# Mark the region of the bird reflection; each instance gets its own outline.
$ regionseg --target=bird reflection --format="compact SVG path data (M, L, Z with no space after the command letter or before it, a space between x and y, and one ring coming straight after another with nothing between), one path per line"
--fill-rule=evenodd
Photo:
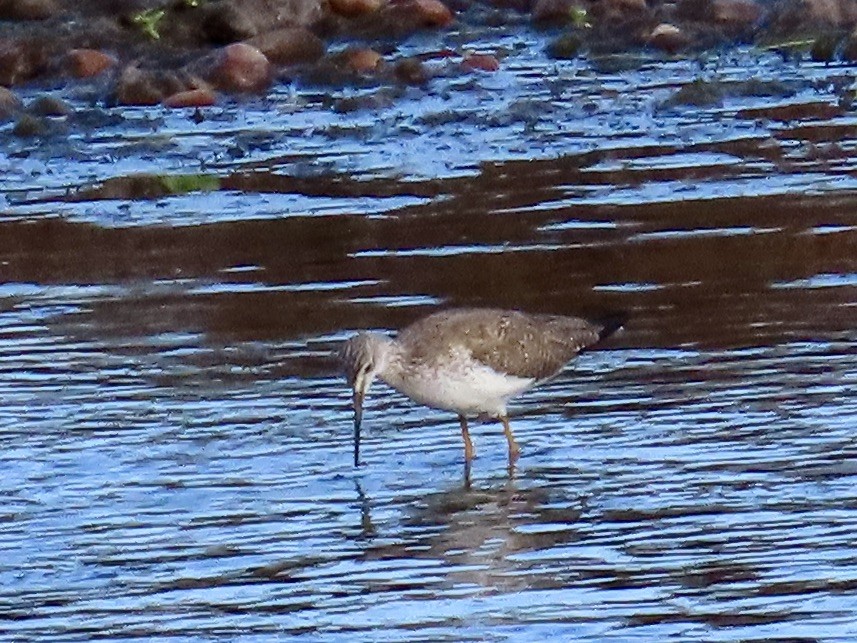
M444 586L453 586L464 583L506 591L530 587L539 587L554 581L544 574L526 574L527 563L513 555L552 547L576 539L576 525L582 510L582 503L574 501L576 506L558 510L547 489L538 488L520 489L512 472L502 480L475 484L466 468L462 483L444 491L425 494L416 501L412 497L393 500L397 504L410 507L397 529L386 538L374 528L371 518L371 502L357 485L361 511L361 533L373 541L363 552L364 560L438 559L450 568L441 581ZM560 521L568 523L568 529L530 530L521 528L534 523L550 523L555 525Z
M377 532L371 518L371 502L363 490L359 480L355 479L354 483L360 506L360 535L359 539L370 539L375 536Z

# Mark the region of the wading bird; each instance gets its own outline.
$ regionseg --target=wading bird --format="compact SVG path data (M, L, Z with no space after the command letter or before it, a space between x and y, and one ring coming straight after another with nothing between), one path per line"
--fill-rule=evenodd
M464 446L465 461L468 465L475 455L467 424L467 416L495 417L502 423L508 444L510 466L518 458L520 451L509 424L506 405L513 398L554 376L583 349L609 336L622 326L619 317L599 323L573 317L527 313L511 310L465 308L447 310L428 315L402 330L395 339L376 332L363 331L348 339L341 348L338 355L353 392L354 422L354 465L358 465L363 403L372 382L378 378L416 402L431 407L451 411L458 415Z

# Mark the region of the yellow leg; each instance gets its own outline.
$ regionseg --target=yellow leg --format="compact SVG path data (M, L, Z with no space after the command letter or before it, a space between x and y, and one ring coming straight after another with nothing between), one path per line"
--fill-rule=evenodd
M464 443L465 460L468 464L475 456L475 453L469 432L467 421L465 416L459 414L459 418L462 436Z
M499 418L503 425L504 431L509 447L509 460L510 464L514 463L518 458L520 454L520 450L512 432L507 415Z

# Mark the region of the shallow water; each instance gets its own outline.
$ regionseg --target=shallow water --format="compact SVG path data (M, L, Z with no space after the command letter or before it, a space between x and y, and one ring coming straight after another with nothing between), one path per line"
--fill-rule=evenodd
M387 107L341 114L331 104L375 89L330 90L281 84L265 99L206 111L199 125L183 112L89 110L62 124L67 133L44 141L16 139L0 129L0 445L0 634L7 640L304 640L455 641L550 640L849 641L857 638L857 352L857 187L854 110L842 101L854 68L817 66L744 51L691 62L584 60L557 63L540 57L541 35L497 32L497 45L508 52L497 75L439 76L427 90L408 89ZM352 468L350 397L329 356L336 343L357 328L393 329L446 305L492 305L569 314L629 311L627 329L513 406L513 425L524 455L510 474L500 426L473 424L478 457L465 481L457 421L378 386L367 403L362 468ZM217 190L128 199L126 177L141 172L214 176ZM676 92L699 78L713 83L723 98L707 106L673 105Z

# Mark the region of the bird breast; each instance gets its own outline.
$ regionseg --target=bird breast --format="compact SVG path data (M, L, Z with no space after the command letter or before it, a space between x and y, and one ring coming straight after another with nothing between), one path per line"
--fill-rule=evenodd
M382 379L395 389L421 404L466 415L487 414L493 416L505 415L508 400L524 392L536 383L535 378L525 378L501 373L482 363L473 360L470 356L461 355L437 362L402 363L394 372L382 374Z

